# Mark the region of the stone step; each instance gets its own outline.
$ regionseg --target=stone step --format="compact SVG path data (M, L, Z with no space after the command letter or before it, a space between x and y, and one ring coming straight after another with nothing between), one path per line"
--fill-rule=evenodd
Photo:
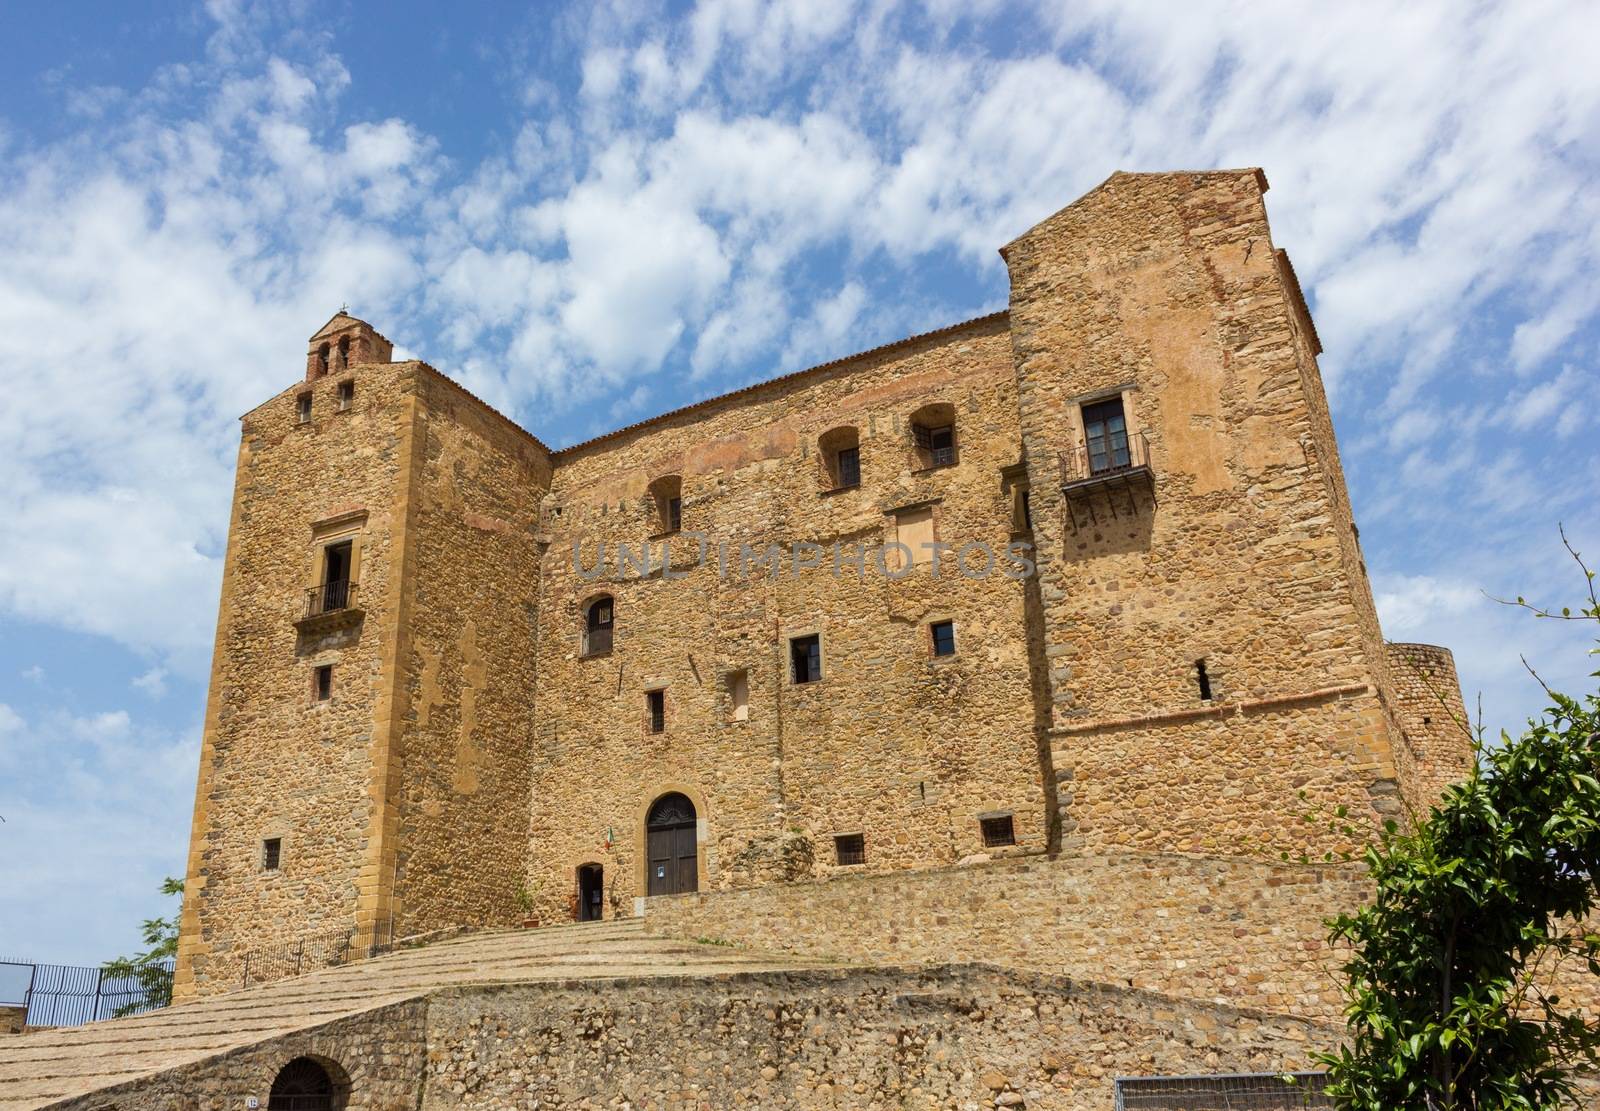
M313 970L295 977L220 993L151 1013L60 1030L9 1037L0 1042L0 1111L33 1107L82 1094L424 994L439 987L488 983L603 981L623 978L703 976L824 967L829 963L649 936L638 919L521 930L498 930L455 935L347 965Z

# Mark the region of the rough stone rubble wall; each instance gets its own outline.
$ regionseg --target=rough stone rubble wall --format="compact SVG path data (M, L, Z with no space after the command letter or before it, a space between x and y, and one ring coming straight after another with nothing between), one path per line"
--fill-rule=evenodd
M1117 1075L1297 1069L1335 1036L1330 1029L1300 1020L1168 999L1132 990L969 966L919 969L854 970L449 989L57 1104L63 1111L237 1111L253 1095L265 1107L276 1072L296 1056L312 1056L348 1085L348 1111L459 1111L507 1107L668 1109L689 1108L1023 1107L1035 1111L1104 1111Z
M1042 857L888 876L850 878L737 892L666 897L649 900L645 925L651 932L688 939L710 938L770 950L869 962L974 960L1119 984L1169 995L1325 1019L1338 1017L1337 956L1327 945L1326 917L1359 907L1371 895L1357 867L1345 865L1300 866L1253 860L1208 860L1175 854Z
M249 1047L51 1105L58 1111L241 1111L252 1095L267 1109L272 1082L280 1070L293 1059L307 1055L322 1063L336 1083L346 1086L347 1098L343 1111L415 1111L427 1058L427 1001L420 998L375 1009L322 1026L264 1040Z
M175 995L238 987L241 952L255 947L291 944L301 934L347 926L356 919L361 866L375 804L371 783L374 753L384 736L385 637L395 621L394 507L406 401L404 384L388 365L369 365L293 387L244 417L187 875ZM314 523L360 513L356 601L366 612L360 624L313 635L296 632L308 589L317 579ZM334 665L333 698L320 704L312 698L312 667ZM274 872L261 869L261 842L270 836L282 838L282 866ZM344 412L337 406L338 383L352 376L357 386L353 405ZM297 397L312 392L312 421L297 422Z
M1452 653L1448 649L1431 645L1408 643L1389 643L1387 648L1396 696L1396 706L1416 768L1410 789L1413 808L1424 813L1447 786L1465 779L1472 765L1471 724L1465 707Z
M937 581L927 565L894 582L869 564L864 579L850 569L849 550L896 540L896 508L931 505L939 538L956 546L977 540L1002 553L1012 538L1012 498L1000 471L1018 461L1015 390L1004 318L988 318L791 382L781 382L559 456L547 514L549 549L544 562L530 860L544 915L570 916L574 867L589 860L604 864L610 913L628 914L644 890L641 858L646 810L664 791L682 790L695 802L700 820L700 884L718 889L833 873L834 835L861 832L869 871L947 864L983 849L978 814L1011 813L1020 850L1044 848L1048 810L1029 672L1025 586L999 573L964 579L947 555ZM599 543L641 545L660 530L648 487L669 474L682 476L683 534L672 542L681 580L628 573L585 582L574 570L573 543L593 568ZM959 461L948 468L919 470L909 418L930 402L954 411ZM735 570L740 548L796 543L823 545L823 567L797 573ZM860 435L860 488L833 492L818 441L843 425ZM615 644L605 657L582 657L583 606L603 590L616 597ZM809 686L790 683L787 638L808 633L822 635L823 681ZM727 675L738 668L749 673L749 720L731 721ZM952 658L932 659L928 623L955 620L958 652ZM647 731L645 690L666 691L666 730ZM698 568L697 531L729 545L724 577L714 548ZM832 573L833 543L846 545L842 573Z
M1313 1024L1050 978L968 968L919 971L769 974L704 983L635 982L599 997L587 985L441 993L430 1003L429 1072L421 1106L430 1111L464 1111L511 1106L673 1108L1025 1107L1031 1111L1102 1111L1111 1105L1113 1077L1157 1072L1270 1071L1300 1067L1333 1035Z
M404 936L459 925L510 924L517 915L516 893L524 881L536 677L535 673L540 545L537 539L539 504L549 484L551 465L543 447L427 367L414 370L419 417L416 433L420 458L411 515L410 623L403 651L402 716L405 723L395 787L396 933Z
M1033 494L1054 723L1054 760L1068 847L1204 850L1286 841L1314 852L1349 847L1352 840L1299 820L1310 808L1346 806L1360 825L1399 811L1398 785L1371 643L1329 474L1314 409L1294 349L1290 298L1275 260L1257 172L1117 176L1005 248L1012 284L1010 313L1025 450ZM1060 458L1081 448L1080 404L1121 387L1130 430L1147 436L1154 485L1067 500L1061 493ZM1228 710L1225 729L1203 711L1195 664L1205 660L1216 705Z

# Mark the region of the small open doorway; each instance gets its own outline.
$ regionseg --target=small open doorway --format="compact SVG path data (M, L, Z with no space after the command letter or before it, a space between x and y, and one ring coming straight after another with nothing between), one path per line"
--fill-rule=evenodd
M603 865L596 863L580 865L577 869L578 894L577 921L600 921L603 917Z

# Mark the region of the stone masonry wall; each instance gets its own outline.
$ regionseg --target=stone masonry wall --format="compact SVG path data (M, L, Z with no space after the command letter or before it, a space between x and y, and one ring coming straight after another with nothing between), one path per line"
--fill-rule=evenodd
M1332 1043L1334 1033L1313 1024L1251 1012L1172 1001L1131 990L970 967L745 975L706 981L625 981L601 993L590 984L440 992L430 1003L425 1111L484 1111L511 1107L673 1109L1025 1108L1029 1111L1106 1111L1116 1075L1279 1070L1304 1067L1312 1050Z
M978 815L1010 813L1019 852L1046 846L1048 809L1030 676L1025 584L998 572L965 579L946 555L938 579L923 565L896 579L879 572L870 553L864 576L851 569L850 552L897 540L896 509L931 507L938 538L955 546L979 540L1000 556L1013 537L1012 495L1002 470L1017 463L1016 400L1005 319L990 317L770 384L559 453L546 515L550 546L543 565L530 866L544 916L570 917L576 865L603 863L611 913L632 913L631 900L645 893L642 858L645 816L652 801L670 789L685 792L698 808L701 888L720 889L836 872L834 835L864 834L867 871L941 865L983 850ZM683 533L673 539L674 577L613 572L617 542L640 546L662 529L649 493L651 482L681 475ZM929 404L944 405L956 424L957 462L925 470L915 452L909 420ZM860 488L833 491L818 444L840 427L855 429L860 445ZM740 548L818 544L822 566L800 571L737 570ZM585 658L582 641L584 607L601 592L614 594L617 624L611 652ZM810 632L822 637L823 680L811 686L791 683L787 639ZM731 721L728 674L748 672L749 718ZM955 621L957 655L933 658L929 622ZM665 689L666 729L648 732L645 691ZM588 582L574 568L574 542L588 570L606 545L607 573ZM835 542L844 545L841 572L831 570ZM701 535L709 545L706 566L695 566ZM727 574L718 567L718 546L726 545Z
M384 637L394 624L398 584L392 577L396 477L402 445L404 386L389 366L369 365L293 387L245 416L202 752L175 987L176 997L238 986L241 952L253 947L287 944L300 934L349 926L356 917L361 866L375 804L372 791L373 752L383 737ZM365 617L309 633L296 629L317 576L321 541L332 534L356 543L356 601ZM314 699L313 667L333 665L332 698ZM261 843L270 836L282 839L280 868L264 869ZM336 403L339 382L355 380L354 402L344 411ZM298 397L310 392L311 420L298 421Z
M1409 643L1389 643L1387 649L1395 685L1397 711L1404 725L1408 746L1414 751L1418 772L1414 778L1413 807L1424 812L1448 786L1467 778L1473 758L1470 727L1451 651L1438 646Z
M284 1065L303 1055L316 1059L345 1091L341 1111L417 1111L420 1079L425 1069L427 1000L417 999L378 1008L315 1028L265 1040L249 1047L51 1105L58 1111L241 1111L252 1095L267 1109L272 1082Z
M1274 255L1256 171L1117 176L1004 248L1012 280L1010 315L1024 446L1033 498L1053 719L1053 753L1068 845L1187 849L1295 839L1314 852L1346 846L1299 820L1307 805L1346 807L1369 825L1400 806L1382 694L1355 588L1308 393L1294 349L1292 303ZM1082 448L1082 404L1120 395L1136 443L1147 443L1151 483L1089 489L1068 500L1061 488ZM1218 705L1244 712L1224 730L1195 713ZM1202 698L1195 664L1205 661L1213 706Z
M460 925L509 924L517 918L516 893L524 878L536 680L535 670L540 546L536 537L540 502L549 484L551 467L545 447L430 368L417 366L414 384L419 403L419 469L410 525L412 536L408 636L401 654L406 666L401 693L404 727L397 794L397 929L403 935Z
M1339 1016L1335 956L1326 943L1325 918L1362 905L1371 895L1357 866L1342 865L1298 866L1258 860L1205 859L1172 854L1119 853L1102 856L1037 857L888 876L863 876L753 890L653 898L647 904L646 926L653 933L689 939L703 938L807 955L870 962L974 960L1095 980L1186 998L1322 1019Z
M445 989L54 1104L62 1111L233 1111L253 1096L265 1108L274 1077L291 1059L309 1055L341 1086L346 1111L459 1111L514 1108L614 1108L638 1111L721 1111L734 1108L1024 1108L1030 1111L1104 1111L1117 1075L1296 1070L1337 1036L1330 1028L1290 1018L1170 999L1118 987L968 965L908 969L771 972L717 976L464 987Z

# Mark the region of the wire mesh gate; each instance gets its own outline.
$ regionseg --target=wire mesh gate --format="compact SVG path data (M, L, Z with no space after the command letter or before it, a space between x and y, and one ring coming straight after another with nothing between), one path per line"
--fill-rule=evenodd
M1326 1073L1300 1072L1288 1074L1230 1074L1118 1078L1115 1087L1115 1111L1297 1111L1301 1109L1332 1108L1336 1105L1325 1093Z

